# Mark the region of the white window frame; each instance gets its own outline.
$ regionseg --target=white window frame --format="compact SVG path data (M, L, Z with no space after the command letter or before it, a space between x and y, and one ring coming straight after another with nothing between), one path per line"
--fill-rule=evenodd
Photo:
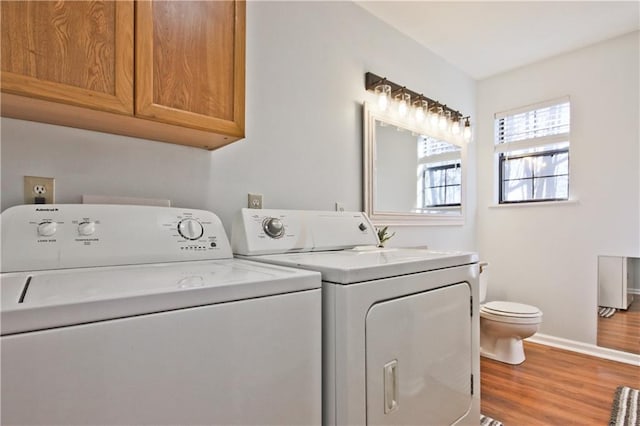
M494 115L494 143L495 201L499 206L512 205L526 205L543 203L548 204L570 201L570 190L571 171L567 172L568 185L566 198L527 198L515 201L504 201L503 196L504 181L502 177L503 158L510 153L520 157L540 157L546 152L550 153L565 150L570 159L571 137L570 133L571 121L571 105L569 96L562 97L501 112ZM516 134L507 135L508 140L510 135L516 140L504 142L504 134L500 134L500 124L502 119L524 113L529 113L562 104L568 104L569 114L568 121L559 123L556 130L540 127L534 127L529 131L530 135ZM558 148L559 143L567 147ZM522 153L526 150L532 150L528 153ZM542 133L539 137L535 132Z

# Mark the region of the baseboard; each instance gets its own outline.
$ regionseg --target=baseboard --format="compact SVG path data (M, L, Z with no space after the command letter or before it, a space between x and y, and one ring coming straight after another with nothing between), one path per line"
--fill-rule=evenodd
M589 355L601 358L638 366L640 365L640 355L601 347L594 345L558 337L537 333L535 335L524 340L531 342L559 348Z
M636 295L640 295L640 288L629 288L628 286L627 291L628 293Z

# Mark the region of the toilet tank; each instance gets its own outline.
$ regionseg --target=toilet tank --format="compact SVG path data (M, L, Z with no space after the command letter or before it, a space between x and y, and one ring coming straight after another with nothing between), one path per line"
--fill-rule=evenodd
M486 300L487 289L489 280L489 272L488 268L489 264L486 262L480 262L479 267L480 265L479 288L479 296L480 298L479 303L484 303Z

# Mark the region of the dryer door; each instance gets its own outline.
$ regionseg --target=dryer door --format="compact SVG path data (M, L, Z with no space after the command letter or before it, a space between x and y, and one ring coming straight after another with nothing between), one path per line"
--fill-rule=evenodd
M367 314L366 323L367 425L437 425L452 424L467 413L471 406L472 394L471 374L472 368L470 300L471 290L466 282L374 304Z

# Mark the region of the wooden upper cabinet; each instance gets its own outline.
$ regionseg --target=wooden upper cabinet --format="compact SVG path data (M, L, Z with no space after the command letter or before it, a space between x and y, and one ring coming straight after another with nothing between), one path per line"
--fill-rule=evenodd
M0 4L1 18L1 99L3 116L75 127L211 149L215 149L244 137L245 83L245 0L194 1L190 0L18 1L1 0Z
M136 60L136 93L135 114L152 120L240 137L244 136L245 39L245 1L151 1L145 0L136 2L136 36L135 40Z
M133 3L129 1L2 1L0 5L1 11L1 79L3 92L26 96L117 113L133 114Z

